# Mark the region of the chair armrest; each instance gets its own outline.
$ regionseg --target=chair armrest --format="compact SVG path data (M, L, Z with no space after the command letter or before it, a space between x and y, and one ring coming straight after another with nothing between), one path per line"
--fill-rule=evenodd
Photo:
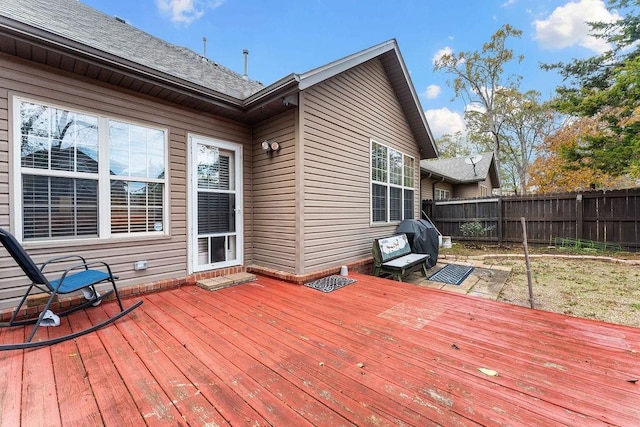
M88 267L99 266L104 267L107 271L110 276L113 276L110 266L106 262L102 261L94 261L90 262L84 262L84 266L88 269L90 268Z
M77 264L80 265L87 265L86 259L83 257L79 255L68 255L66 256L62 256L53 258L47 261L41 265L40 269L43 273L47 265L62 262L67 262L74 259L79 260L81 260L82 264Z

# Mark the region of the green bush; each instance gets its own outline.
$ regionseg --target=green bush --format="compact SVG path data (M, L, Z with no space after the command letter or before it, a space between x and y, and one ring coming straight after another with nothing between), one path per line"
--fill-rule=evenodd
M463 236L475 238L482 237L486 236L489 231L495 229L495 225L488 226L484 226L478 221L468 222L460 225L460 231Z

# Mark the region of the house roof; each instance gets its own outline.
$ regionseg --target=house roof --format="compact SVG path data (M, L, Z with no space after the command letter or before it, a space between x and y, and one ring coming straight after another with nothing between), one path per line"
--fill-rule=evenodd
M494 152L479 153L480 160L475 163L475 166L468 161L469 157L460 157L440 159L421 160L420 163L421 172L443 178L447 181L458 184L471 183L483 181L490 177L494 189L500 187L499 178L495 165Z
M34 35L87 51L93 50L112 57L116 61L133 64L172 76L238 99L243 99L263 88L262 84L245 78L241 75L188 49L168 43L138 29L122 20L105 14L76 0L3 0L0 6L0 15L29 26L28 30Z
M430 130L396 41L391 40L301 74L292 73L266 87L188 49L168 43L115 18L94 9L76 0L1 0L0 5L0 51L5 53L60 69L202 111L214 113L247 123L254 123L296 106L298 92L372 59L379 58L382 62L420 148L421 158L437 157L437 151Z

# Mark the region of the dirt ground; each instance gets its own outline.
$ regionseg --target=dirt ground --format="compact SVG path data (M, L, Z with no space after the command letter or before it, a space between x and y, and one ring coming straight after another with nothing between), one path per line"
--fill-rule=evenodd
M552 256L531 259L531 271L535 308L570 315L637 327L640 327L640 263L628 264L617 260L631 260L640 261L640 253L598 253L583 251L570 251L553 248L533 248L529 249L532 255L547 254ZM443 252L459 255L490 255L499 257L492 260L492 264L512 267L512 271L499 295L498 300L529 307L529 298L525 258L500 258L499 253L524 253L524 249L520 247L499 248L495 247L468 248L462 245L454 245L453 249L444 249ZM566 255L578 258L565 258Z

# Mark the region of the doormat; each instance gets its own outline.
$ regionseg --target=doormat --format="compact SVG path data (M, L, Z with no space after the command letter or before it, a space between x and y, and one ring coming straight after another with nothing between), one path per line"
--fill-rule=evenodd
M467 278L469 274L473 271L474 267L457 265L455 264L447 264L447 265L428 278L428 280L435 281L443 283L455 285L459 285Z
M343 287L352 283L356 281L355 279L350 279L346 277L337 275L332 275L312 282L306 283L304 285L311 288L327 293L331 292L335 290Z

